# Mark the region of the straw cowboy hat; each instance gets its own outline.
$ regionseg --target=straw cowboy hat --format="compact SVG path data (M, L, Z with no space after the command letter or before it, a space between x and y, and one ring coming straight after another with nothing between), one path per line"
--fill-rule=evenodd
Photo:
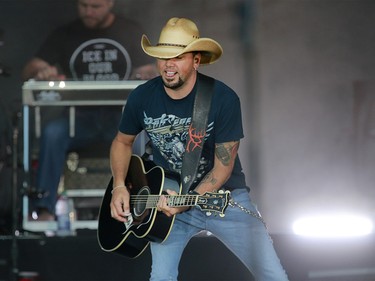
M222 54L223 50L219 43L212 39L208 38L200 38L199 31L195 23L188 19L184 18L177 18L175 17L170 19L161 31L158 44L156 46L152 46L146 35L143 35L141 44L144 52L150 56L162 59L168 59L173 58L185 53L197 51L201 52L201 64L209 64L215 62Z

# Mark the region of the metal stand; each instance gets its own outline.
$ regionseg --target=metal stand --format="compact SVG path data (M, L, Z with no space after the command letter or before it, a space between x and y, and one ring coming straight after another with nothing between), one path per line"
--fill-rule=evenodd
M19 253L17 237L19 236L18 222L19 218L18 195L19 194L18 189L18 142L19 130L18 126L21 115L19 112L17 112L13 121L12 150L13 150L12 165L12 244L11 248L12 280L18 280L19 269L18 268L18 253Z

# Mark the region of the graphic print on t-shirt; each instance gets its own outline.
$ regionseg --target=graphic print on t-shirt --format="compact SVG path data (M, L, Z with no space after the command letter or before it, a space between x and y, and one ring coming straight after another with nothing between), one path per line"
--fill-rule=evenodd
M185 150L185 145L188 141L191 150L193 146L190 142L195 141L198 139L193 140L189 136L190 131L189 130L191 122L191 117L187 118L181 118L172 114L163 114L158 118L148 117L144 111L144 117L145 129L153 143L157 147L161 154L167 161L170 169L176 172L180 172L182 167L182 161ZM198 133L206 139L209 137L213 127L213 123L209 124L205 133Z
M111 39L103 38L98 38L96 39L90 40L83 43L75 50L70 59L69 66L74 80L95 81L111 80L115 81L128 79L131 71L131 60L129 54L125 48L120 44L118 42Z

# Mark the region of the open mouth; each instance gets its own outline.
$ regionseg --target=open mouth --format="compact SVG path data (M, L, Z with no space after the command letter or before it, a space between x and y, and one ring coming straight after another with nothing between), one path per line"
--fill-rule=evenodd
M174 78L174 76L175 76L177 72L167 71L164 73L166 74L166 78Z

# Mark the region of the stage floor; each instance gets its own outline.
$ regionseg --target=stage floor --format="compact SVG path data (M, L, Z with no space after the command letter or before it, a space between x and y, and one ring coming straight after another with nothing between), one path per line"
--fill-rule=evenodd
M36 272L40 275L38 281L145 281L149 278L151 262L151 257L148 249L139 257L135 259L129 259L113 253L108 253L101 250L98 244L95 230L80 230L75 237L48 237L36 235L22 235L16 241L18 251L12 251L12 236L0 236L0 281L12 281L12 254L17 253L18 270ZM291 281L375 281L375 235L351 239L331 239L319 240L297 237L293 235L272 235L275 247ZM180 281L253 281L252 277L234 255L230 252L214 236L202 236L193 238L184 252L180 266Z
M151 263L151 256L148 248L139 258L131 259L112 253L107 253L100 249L96 236L96 231L88 230L71 237L43 237L39 236L21 237L17 240L18 250L18 267L19 271L38 272L39 276L38 281L133 281L145 281L149 279ZM198 237L192 239L184 254L181 263L180 280L207 280L229 281L252 280L251 276L244 267L215 237ZM12 252L12 237L0 236L0 260L4 260L0 265L0 281L12 280L10 275L12 266L11 262Z

